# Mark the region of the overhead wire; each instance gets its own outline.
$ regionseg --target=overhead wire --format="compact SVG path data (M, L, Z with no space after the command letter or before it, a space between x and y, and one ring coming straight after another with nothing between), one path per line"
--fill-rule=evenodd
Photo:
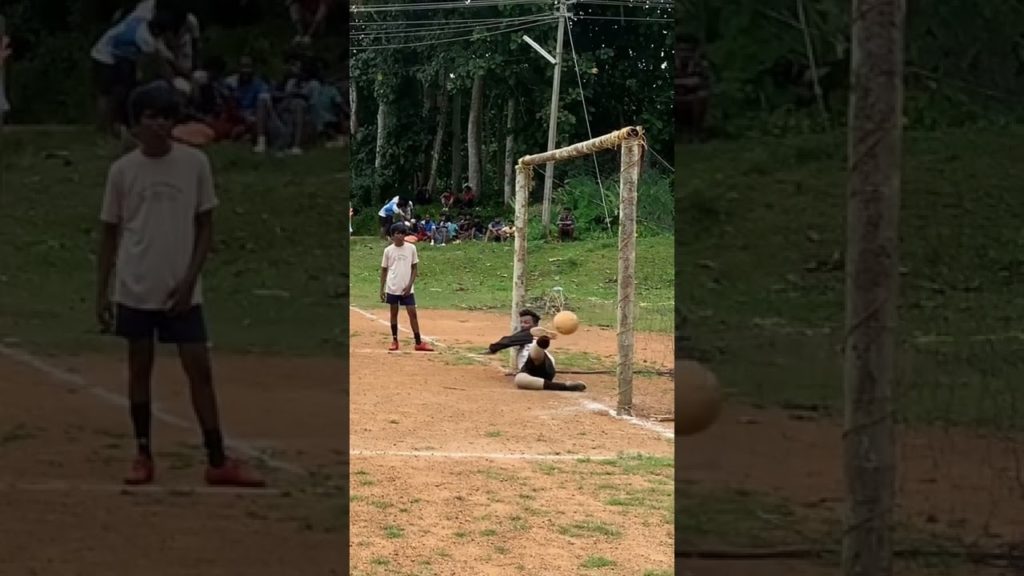
M585 121L586 128L588 133L588 139L593 139L586 102L578 61L575 51L571 21L567 20L566 24L573 61L574 66L578 83ZM611 232L611 222L600 172L600 168L597 159L596 155L591 155L594 162L595 170L597 181L601 194L601 203L605 213L605 220Z
M550 16L542 20L485 33L458 37L433 40L421 42L398 44L389 44L372 46L352 46L353 50L388 49L413 47L433 45L468 40L473 40L497 34L531 28L557 20L557 16Z
M462 24L450 26L443 26L416 28L406 30L400 28L393 30L375 30L363 32L358 32L351 34L351 38L362 38L383 37L388 38L446 33L464 32L490 29L503 27L512 24L520 24L530 22L538 22L551 19L551 15L540 15L532 17L508 21L499 19L493 20L489 23L473 24Z
M502 7L516 5L543 4L553 4L552 0L469 0L471 1L448 2L429 2L406 4L390 4L363 6L353 5L349 10L354 13L367 12L393 12L427 10L480 8L485 7Z

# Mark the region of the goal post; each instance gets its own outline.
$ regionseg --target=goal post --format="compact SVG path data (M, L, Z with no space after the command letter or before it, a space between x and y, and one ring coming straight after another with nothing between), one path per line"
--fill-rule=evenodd
M642 127L627 127L605 135L548 152L521 157L516 166L514 258L512 290L511 327L514 332L519 328L519 311L525 306L527 290L527 243L529 194L533 187L533 167L540 165L574 159L610 149L621 148L620 196L618 258L617 337L618 359L617 365L618 399L617 412L621 415L632 415L632 395L635 297L635 252L637 187L644 133ZM510 351L510 367L513 372L518 370L514 351Z

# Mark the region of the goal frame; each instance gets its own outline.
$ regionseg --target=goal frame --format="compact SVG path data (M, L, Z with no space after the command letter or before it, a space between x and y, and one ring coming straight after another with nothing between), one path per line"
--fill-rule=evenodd
M617 345L618 359L616 373L618 388L617 414L632 415L633 407L632 389L634 357L636 208L641 152L644 142L644 132L641 126L629 126L599 137L547 152L519 158L515 170L515 223L511 318L512 332L519 330L519 311L524 307L527 291L526 267L529 194L533 187L533 170L535 166L569 160L620 147L620 180L617 293ZM513 371L517 371L515 352L510 352L510 365Z

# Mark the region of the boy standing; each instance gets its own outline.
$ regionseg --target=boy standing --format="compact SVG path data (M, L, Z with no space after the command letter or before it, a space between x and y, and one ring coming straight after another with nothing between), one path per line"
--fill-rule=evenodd
M393 224L390 229L392 243L385 248L381 265L380 286L380 300L390 305L390 322L392 341L388 351L395 351L399 350L398 329L399 306L405 306L414 335L416 351L432 352L433 348L422 340L420 332L414 294L414 285L418 272L418 254L414 244L404 241L408 232L403 224Z
M97 318L104 332L112 331L127 341L130 413L137 445L137 456L125 483L135 485L151 483L155 477L151 441L151 381L155 352L154 335L163 343L175 344L191 388L192 404L201 428L208 461L205 477L208 484L223 486L262 487L264 482L225 454L213 381L202 303L201 271L212 243L212 212L217 203L209 160L201 151L171 141L171 129L179 113L178 102L172 89L160 81L135 89L128 102L128 118L139 147L116 161L110 168L101 212L102 240L98 261ZM112 272L114 277L113 295L109 291Z

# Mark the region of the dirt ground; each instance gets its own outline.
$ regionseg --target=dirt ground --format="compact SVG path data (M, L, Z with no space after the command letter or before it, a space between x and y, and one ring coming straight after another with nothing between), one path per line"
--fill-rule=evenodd
M673 441L665 436L588 409L584 401L615 404L615 376L581 377L590 388L583 394L518 390L502 372L505 355L476 358L468 355L508 332L508 316L487 313L421 310L423 334L440 342L435 353L386 352L390 336L381 308L351 313L352 574L362 576L400 574L436 575L601 574L666 576L673 572ZM551 351L574 350L615 357L615 333L585 328L554 343ZM670 378L653 379L637 386L636 397L660 413L671 413L673 384ZM659 340L668 349L657 349L656 338L638 338L638 357L672 362L670 335ZM616 455L629 452L649 455L634 461ZM404 349L411 350L410 336L402 333ZM577 457L609 458L601 461L577 461Z
M1020 438L982 434L960 429L902 429L898 429L898 490L897 517L928 532L986 545L1020 541L1024 534L1024 483L1022 479ZM835 421L808 418L780 411L756 409L730 404L714 427L699 435L680 439L680 478L700 485L745 489L780 497L809 513L839 515L843 490L841 460L841 426ZM771 561L689 561L680 563L692 576L761 575L834 575L836 567L810 563ZM973 565L941 574L999 574ZM903 566L900 574L936 574L919 567ZM795 530L793 546L813 546L814 542L801 542Z
M159 358L153 394L161 417L154 418L154 445L158 468L157 487L126 490L119 484L133 453L130 422L122 401L124 375L119 357L44 358L44 367L33 367L0 354L0 535L0 574L100 576L123 574L220 576L300 574L321 575L346 574L342 545L346 506L340 488L346 473L340 411L347 399L338 376L346 367L337 360L297 360L231 356L215 353L215 372L226 439L243 438L246 446L231 451L244 456L245 447L281 467L262 467L271 485L267 490L246 491L204 488L202 480L203 455L187 395L187 386L173 357Z

